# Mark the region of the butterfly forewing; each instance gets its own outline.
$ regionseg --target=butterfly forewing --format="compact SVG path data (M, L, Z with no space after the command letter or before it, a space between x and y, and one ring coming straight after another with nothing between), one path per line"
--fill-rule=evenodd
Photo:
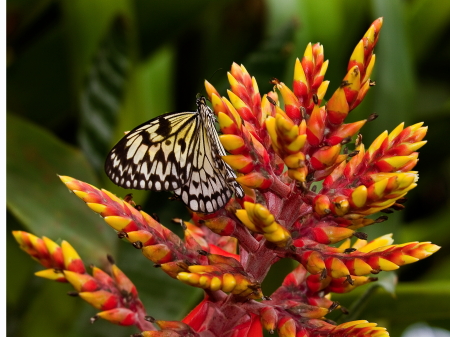
M198 112L178 112L165 114L139 126L130 132L113 148L108 156L105 166L106 173L114 183L125 188L152 190L170 190L180 197L191 210L206 213L212 213L224 206L235 192L238 197L243 197L244 193L240 185L234 180L235 176L233 171L220 157L226 154L219 140L214 124L214 116L210 108L205 104L204 99L198 99Z
M135 128L119 141L109 154L105 166L105 171L112 181L121 187L148 190L175 190L184 184L187 178L186 169L188 152L186 144L197 133L198 123L197 112L182 112L165 114Z

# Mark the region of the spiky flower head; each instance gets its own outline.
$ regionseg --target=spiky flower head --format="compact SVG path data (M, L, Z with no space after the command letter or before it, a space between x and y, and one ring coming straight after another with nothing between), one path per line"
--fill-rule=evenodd
M228 75L231 89L227 98L220 95L211 83L205 82L206 90L222 131L220 139L228 154L222 159L237 172L237 182L246 190L243 199L231 199L225 207L213 214L192 213L191 222L173 219L184 228L185 238L181 239L153 217L134 207L129 197L122 200L111 193L70 177L62 176L60 180L96 213L100 214L113 229L171 277L192 286L204 289L206 298L181 322L160 320L146 316L136 290L129 279L113 264L111 276L96 268L89 276L75 251L65 241L60 247L46 238L40 239L22 231L14 234L23 249L48 269L37 275L60 281L69 281L80 296L102 312L94 316L122 325L136 325L141 331L137 336L262 336L263 328L282 337L319 336L388 336L386 330L366 321L353 321L338 325L326 319L327 313L341 307L331 299L331 293L345 293L376 280L371 274L392 270L434 254L440 247L428 242L413 242L394 245L390 234L369 241L361 228L388 220L386 215L375 218L368 216L382 211L389 212L403 208L404 195L416 186L418 175L413 169L418 160L417 150L425 144L423 140L427 129L420 123L406 127L402 124L390 132L385 131L366 149L358 132L373 116L361 121L344 124L347 115L359 105L373 84L370 78L375 62L374 50L382 24L381 18L374 21L351 55L346 75L330 99L325 103L324 99L329 83L324 78L328 65L324 58L324 48L320 44L308 45L302 59L296 59L292 89L277 79L273 79L274 90L261 96L256 80L245 68L234 63ZM285 257L300 262L273 294L263 294L261 284L273 264Z

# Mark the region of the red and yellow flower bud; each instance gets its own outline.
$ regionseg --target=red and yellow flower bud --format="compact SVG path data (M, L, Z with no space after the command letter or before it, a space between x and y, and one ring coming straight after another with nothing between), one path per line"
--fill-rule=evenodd
M174 261L161 264L160 266L163 271L171 277L176 279L178 274L181 272L186 272L188 267L188 265L183 261L181 261L177 260L179 261Z
M157 264L161 264L173 261L174 257L172 252L171 250L167 245L163 244L154 244L156 245L147 246L142 248L142 252L145 257Z
M263 308L260 310L260 317L263 328L270 332L271 333L273 333L276 327L276 325L278 321L278 315L276 310L272 306L268 306Z
M129 294L134 295L132 296L137 297L137 291L135 286L127 276L114 264L112 265L111 266L111 270L112 276L116 284L120 291Z
M360 121L348 124L343 124L329 135L327 137L327 143L330 145L335 145L340 143L345 139L353 136L363 127L367 120L364 120Z
M234 232L236 225L235 221L228 217L222 216L219 216L203 220L202 223L203 224L216 234L228 236L232 234ZM240 180L239 183L241 183Z
M305 318L312 318L310 319L319 318L323 318L327 313L328 315L329 311L327 308L301 303L300 303L296 305L288 308L288 311L296 315L298 315Z
M312 239L319 243L327 244L334 243L341 241L352 236L355 231L344 227L330 226L325 226L319 226L311 229Z
M322 142L325 130L325 119L327 115L324 107L320 107L316 105L313 110L311 116L307 122L307 127L306 132L308 143L313 146L319 146Z
M332 96L327 103L326 107L327 115L328 120L333 124L338 125L342 123L347 116L350 110L346 97L344 89L341 87L339 87Z
M177 275L177 279L187 284L197 287L214 291L221 290L225 292L230 293L244 297L257 298L261 298L262 296L259 285L251 281L250 279L239 273L221 272L220 268L212 265L206 266L200 265L188 266L189 272L181 272Z
M310 162L312 167L316 170L322 170L335 164L336 164L339 155L341 150L341 146L342 145L338 144L333 146L325 146L317 150L311 157Z
M241 154L244 152L248 152L248 149L246 148L244 140L239 136L231 134L224 134L219 136L219 138L222 144L227 151L232 154Z
M229 90L227 92L231 103L236 110L239 115L244 121L249 122L252 124L256 124L256 118L253 114L249 106L237 95L233 92Z
M63 272L55 269L45 269L47 270L43 270L36 272L35 273L36 276L48 279L53 281L62 282L67 282L67 280Z
M148 246L157 243L157 240L154 235L152 235L149 231L145 230L138 230L136 231L128 232L126 237L129 242L133 243L137 242L141 242L143 246Z
M265 189L269 188L272 184L272 180L267 176L262 173L255 171L252 172L238 177L237 176L236 180L238 183L244 186L255 189Z
M281 318L278 322L277 328L278 336L281 337L295 337L296 335L296 325L294 319L293 319L289 317L283 317L285 318Z
M367 277L363 276L351 276L351 284L346 277L331 279L330 283L327 289L328 291L336 293L346 293L351 291L358 287L366 284L372 282L376 281L376 278Z
M84 300L96 308L102 310L108 310L118 307L120 299L112 293L108 291L102 290L90 292L80 292L78 295Z
M301 120L300 105L300 104L295 94L282 82L278 82L276 85L277 88L280 92L283 98L284 102L284 109L287 116L295 122L293 123L297 123Z
M344 77L342 86L345 93L346 98L347 102L351 108L358 95L360 88L361 83L360 82L360 71L358 66L355 66L348 70L348 71L345 77Z
M112 323L124 326L128 326L136 324L137 320L137 313L136 313L129 309L123 308L116 308L111 310L103 311L101 312L96 314L97 317L110 321Z
M115 282L113 278L108 274L99 268L94 266L92 268L92 276L96 279L98 283L102 285L102 287L110 288L115 287Z
M350 273L344 262L338 258L334 257L330 257L325 260L325 264L329 274L332 278L336 278L345 277L349 275L350 275Z
M39 238L33 234L22 231L13 231L12 233L14 237L19 244L19 247L39 263L45 267L60 270L64 269L64 259L62 250L60 246L51 240L45 237ZM63 276L61 280L61 275L57 275L54 273L45 273L45 277L42 272L39 276L64 282L65 280Z
M312 274L318 274L322 272L326 267L325 262L322 256L319 252L315 251L306 251L303 255L302 253L301 261L302 265Z
M245 209L237 210L236 215L246 227L252 231L263 234L266 240L274 243L280 247L284 247L290 244L292 240L289 231L275 221L274 217L268 210L268 209L261 205L248 202L244 202Z
M253 170L254 166L252 158L248 156L244 155L227 155L222 157L223 160L235 170L241 173L245 174L249 173Z
M358 320L345 323L335 326L330 326L328 330L330 335L341 336L367 337L388 337L389 335L384 327L377 327L377 323L370 323L364 320Z
M81 292L90 292L99 289L99 285L97 281L91 276L87 274L83 274L66 270L64 272L65 277L70 284L78 291Z
M62 253L64 258L64 263L65 269L81 274L86 272L83 262L78 254L72 246L66 241L62 241L61 244Z

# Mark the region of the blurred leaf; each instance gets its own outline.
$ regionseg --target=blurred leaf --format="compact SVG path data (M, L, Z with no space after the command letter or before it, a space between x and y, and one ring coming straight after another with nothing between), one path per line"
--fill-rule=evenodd
M406 8L407 20L409 31L409 36L411 40L412 54L417 62L421 62L423 58L427 57L432 46L441 38L445 38L445 33L449 26L450 18L450 2L448 1L419 0L415 0L408 3Z
M385 272L380 276L378 282L377 280L377 284L381 287L388 293L392 296L395 297L395 293L398 281L398 278L395 272Z
M124 135L124 131L128 131L150 119L172 110L174 105L174 98L171 89L173 83L172 79L173 65L173 50L168 47L161 49L150 58L144 62L136 65L131 69L129 79L127 83L124 101L117 118L117 122L110 148L120 140ZM150 192L146 191L130 190L121 188L112 183L106 176L106 174L102 173L107 189L122 197L131 192L132 192L136 203L142 204ZM106 159L106 152L104 158Z
M270 83L270 79L274 77L279 77L283 75L286 67L286 63L289 59L290 53L292 52L294 31L296 26L295 22L292 20L285 23L262 43L254 52L250 53L242 63L249 72L257 81L259 90L262 96L273 89L273 84ZM221 79L215 81L214 86L219 92L224 94L229 86L227 77L223 76L217 76Z
M130 57L129 53L130 41L128 41L127 26L121 17L117 17L107 34L99 46L89 72L82 92L80 105L81 124L78 130L78 139L83 151L95 170L99 172L103 170L105 157L109 150L117 117L124 94L127 74L130 67Z
M79 151L63 143L44 130L9 113L7 121L7 207L22 224L34 234L39 236L45 235L56 241L64 239L70 242L83 258L89 258L91 262L98 261L108 253L114 252L115 244L113 231L74 195L68 193L67 189L56 174L68 175L95 185L97 180L93 173L92 169Z
M445 254L445 256L439 256L439 260L434 263L432 267L433 268L428 269L425 274L421 276L420 280L423 281L429 281L446 280L450 281L450 258L449 254Z
M61 46L65 44L63 30L57 26L45 32L17 57L8 69L7 76L8 87L7 94L8 109L28 118L35 122L57 130L64 124L73 112L71 108L73 98L71 94L69 64L65 50Z
M218 0L211 2L203 9L195 22L181 33L176 42L176 83L175 91L177 98L177 109L185 109L191 105L196 94L204 91L204 78L212 82L212 76L215 83L217 78L226 79L226 71L233 62L240 64L249 54L259 47L264 35L264 20L266 16L266 9L264 5L264 0L243 0L239 1L233 0ZM185 85L189 81L191 85Z
M377 121L378 125L382 124L384 129L391 130L403 121L407 125L416 121L414 117L411 113L413 110L413 100L416 91L415 82L415 75L411 56L407 39L406 21L404 15L404 2L396 0L392 1L372 0L374 17L384 17L383 26L375 52L377 57L373 78L377 84L373 93L374 99L374 111L380 115ZM380 133L370 128L366 130L370 140L374 139Z
M118 0L114 1L94 0L64 0L60 2L65 20L64 18L63 26L65 29L73 76L73 85L77 92L82 85L82 81L86 74L89 66L98 48L100 42L107 32L113 21L117 16L121 16L131 28L134 24L131 7L130 0Z
M410 324L422 320L429 320L427 321L446 319L450 321L450 288L447 281L434 281L436 282L406 283L400 283L396 289L396 297L394 298L388 293L384 291L379 291L369 299L366 307L357 318L376 322L378 318L382 317L389 321L391 325L398 324ZM338 301L345 306L352 302L357 298L365 291L365 286L347 294L335 294L332 299Z
M422 219L415 222L410 223L402 229L400 238L401 242L424 241L431 241L436 244L441 246L450 245L450 238L448 235L448 225L450 222L450 212L448 212L448 205L447 208L441 212L435 214L431 217L427 217L426 219ZM429 229L431 228L425 224L432 224L432 230Z
M270 78L283 76L286 68L286 64L289 59L292 52L294 33L297 24L292 20L280 25L280 26L259 48L259 49L249 55L244 63L245 66L257 80L258 82L259 89L262 95L272 90L273 86L270 82Z
M18 336L25 337L54 337L67 336L67 331L70 331L72 326L76 323L76 319L84 303L78 298L69 297L66 293L73 289L69 284L47 281L49 280L39 279L44 283L39 293L32 299L31 303L27 303L28 309L22 320Z
M382 277L381 276L378 282L372 283L366 287L363 288L367 289L355 299L348 308L349 314L350 315L344 316L340 312L340 321L348 322L356 320L361 317L361 313L368 305L370 299L374 297L377 292L377 288L382 288L390 295L395 298L395 291L398 279L395 273L390 272L388 273L384 273Z
M20 249L18 244L11 233L12 230L20 230L21 226L13 216L8 211L7 216L7 232L6 236L7 254L6 259L8 271L6 274L6 281L8 285L7 300L8 309L12 308L16 309L18 305L20 306L19 299L20 301L25 285L30 281L30 274L35 270L36 262L31 259L27 254Z
M53 0L8 0L7 3L8 21L7 28L7 32L8 38L18 38L28 30L34 24L40 19L54 2Z
M182 0L171 0L169 11L166 3L158 0L135 0L134 2L137 23L140 33L139 38L142 57L146 58L169 41L173 40L179 34L187 30L189 26L197 24L201 19L205 17L205 11L210 7L218 7L222 3L230 3L230 0L214 1L214 4L207 0L192 0L188 1Z
M269 36L274 35L281 27L285 26L290 22L296 22L298 25L297 10L297 0L264 0L267 8L266 33Z

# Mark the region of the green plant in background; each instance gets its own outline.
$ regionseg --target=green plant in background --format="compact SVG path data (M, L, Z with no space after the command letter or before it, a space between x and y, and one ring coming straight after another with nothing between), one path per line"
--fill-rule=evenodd
M430 1L392 2L335 1L331 2L285 1L260 1L174 2L170 11L158 1L121 1L104 3L95 1L12 1L8 3L8 181L8 229L15 230L22 228L57 240L68 239L89 262L102 265L106 252L118 257L118 263L135 283L149 314L162 319L181 319L193 306L201 294L157 271L144 267L146 262L113 237L103 224L64 191L55 174L68 174L122 196L129 193L110 184L99 168L108 150L121 133L165 111L181 110L191 106L203 78L209 78L218 69L236 61L244 63L251 74L258 78L261 93L269 91L273 85L268 80L274 76L289 79L293 71L292 57L300 56L307 41L322 41L332 62L326 74L331 83L339 83L344 65L359 34L370 23L364 18L385 16L383 36L377 48L377 66L372 76L378 84L360 107L349 116L350 123L376 112L380 115L378 122L364 127L365 143L378 135L380 123L390 131L404 119L410 125L425 119L430 128L427 138L430 145L421 155L419 166L421 177L419 186L411 192L405 211L390 216L389 221L367 229L370 239L392 231L399 242L430 240L443 247L443 252L420 263L421 269L404 267L399 279L407 282L396 287L396 301L386 291L364 301L354 301L362 294L356 290L344 298L333 297L352 310L353 319L364 318L387 327L393 336L399 335L410 324L421 320L447 328L450 315L448 280L450 267L445 254L448 244L448 161L449 154L445 147L435 146L444 140L448 126L448 80L441 71L449 58L444 32L448 27L449 11L445 3L438 5ZM95 311L61 296L61 288L39 282L28 277L34 268L8 240L8 331L10 335L78 335L87 331L93 335L124 335L122 331L101 322L86 327ZM161 194L135 193L134 200L148 210L157 209L162 222L166 224L175 212L181 217L185 210L177 203L160 204ZM293 266L283 260L272 268L263 285L264 293L272 293ZM218 82L218 92L224 92L225 85ZM371 287L363 298L377 290ZM181 234L177 225L170 229Z

